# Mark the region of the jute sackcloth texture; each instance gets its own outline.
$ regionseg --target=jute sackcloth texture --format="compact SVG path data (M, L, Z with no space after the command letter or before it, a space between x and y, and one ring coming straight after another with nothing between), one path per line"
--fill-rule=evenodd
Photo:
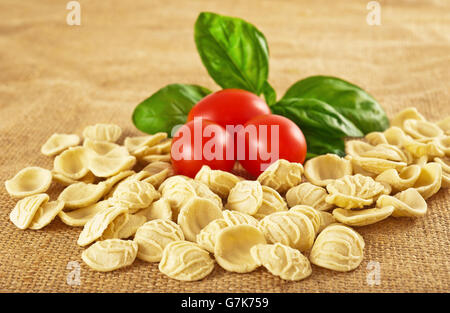
M169 279L158 271L157 265L137 260L131 267L108 273L93 272L83 263L80 256L83 250L75 242L82 228L70 228L57 219L40 231L18 230L7 218L15 203L7 194L3 182L24 167L32 165L52 169L52 159L39 154L41 146L52 133L81 133L84 126L100 122L115 122L124 129L124 136L140 134L131 123L131 115L135 105L164 85L171 83L194 83L218 90L202 66L193 41L193 25L199 11L211 11L244 18L256 25L267 37L270 48L270 81L280 96L294 82L307 76L321 74L341 77L365 88L382 104L389 116L408 106L416 106L429 120L436 121L450 114L450 3L446 1L381 1L381 26L371 26L366 23L367 1L259 1L255 0L237 1L206 0L180 1L119 1L80 1L82 18L80 27L66 25L66 1L31 1L1 0L0 8L0 292L279 292L446 292L450 291L449 258L449 215L450 195L448 190L442 190L428 201L429 211L426 217L417 219L391 218L373 225L356 229L366 239L365 259L356 270L348 273L339 273L313 266L313 273L308 279L298 282L285 282L261 268L249 274L236 274L225 272L218 265L211 275L202 281L189 283ZM370 286L366 280L373 267L366 268L370 262L379 262L380 276L379 285ZM72 260L80 264L80 285L68 284L75 276ZM54 182L49 192L53 200L62 189Z

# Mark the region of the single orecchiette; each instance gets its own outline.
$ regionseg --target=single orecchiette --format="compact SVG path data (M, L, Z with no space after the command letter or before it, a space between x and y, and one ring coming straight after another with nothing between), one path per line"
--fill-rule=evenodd
M286 194L286 199L290 208L296 205L307 205L312 207L318 210L324 211L329 210L334 206L326 202L325 199L328 194L325 188L319 187L307 182L291 188Z
M321 267L341 272L350 271L358 267L363 259L363 252L365 244L362 236L352 229L343 225L337 224L332 224L325 228L318 236L311 250L310 257L311 263Z
M259 209L262 204L263 198L263 192L261 184L257 181L239 181L230 191L226 207L227 209L239 211L250 215L254 215Z
M126 213L119 216L110 223L103 233L100 239L102 240L107 239L111 239L115 238L120 239L125 239L130 237L134 235L139 227L143 225L146 221L145 216Z
M393 119L392 118L390 122L391 126L396 126L402 128L405 121L408 120L412 119L416 120L425 121L425 118L418 112L416 108L412 107L410 107L401 111L395 115Z
M249 250L256 244L265 244L266 241L262 232L253 226L241 224L243 225L232 226L228 227L221 231L217 237L214 249L214 255L219 265L225 269L232 272L245 273L250 272L257 268L258 264L252 257Z
M442 180L441 187L444 188L449 188L450 186L450 159L448 158L434 158L434 162L435 162L441 165L442 169Z
M26 197L18 201L9 216L12 223L20 229L25 229L29 227L32 222L35 215L39 208L47 203L50 197L46 194L42 193L43 194L38 194Z
M137 212L136 215L140 215L145 216L147 220L163 219L172 220L172 217L173 213L171 208L170 203L167 199L163 198L153 202L152 203L149 207L143 209Z
M60 173L69 178L76 180L80 179L86 175L89 171L88 164L88 153L84 147L73 147L66 150L59 155L54 159L54 170L59 173Z
M383 172L377 176L375 180L379 182L387 183L392 187L393 191L402 191L409 188L413 186L419 177L421 172L421 167L417 165L409 165L398 172L394 169L390 169Z
M421 194L424 199L427 199L433 195L438 192L441 187L442 177L442 169L441 165L435 162L430 162L421 168L420 174L413 187Z
M185 241L174 241L168 244L167 244L163 251L162 258L158 266L160 271L171 278L183 281L194 281L202 279L211 273L214 268L214 262L207 251L203 249L196 243Z
M410 188L406 190L396 194L395 196L382 195L377 201L377 206L380 207L393 206L394 210L391 216L398 217L420 217L425 215L427 211L427 203L421 195L415 188Z
M272 274L286 280L298 281L308 277L312 272L311 266L309 260L299 251L288 246L278 243L274 244L258 244L252 247L250 250L251 255L257 264L265 267Z
M125 147L128 149L129 153L135 156L139 157L147 154L148 151L146 149L160 143L160 142L168 137L167 133L160 132L155 134L146 136L128 137L125 138L124 143Z
M333 216L337 221L350 226L363 226L370 225L385 219L391 215L394 210L394 206L385 206L380 208L372 208L360 210L349 210L337 208L333 210Z
M329 194L326 198L327 203L330 203L345 209L360 208L373 203L380 194L389 194L391 190L389 185L380 183L373 180L372 178L358 174L351 176L346 176L327 185L327 189Z
M414 139L426 139L430 140L437 137L444 135L444 132L438 126L433 123L427 121L419 120L409 119L404 121L403 126L403 130Z
M117 189L114 191L113 196L110 200L115 202L121 206L125 206L129 209L130 213L134 213L141 209L148 207L156 197L157 192L151 184L142 181L134 180L130 180L119 185Z
M103 124L99 123L94 125L88 126L83 130L83 137L86 138L99 141L105 141L114 142L118 140L122 133L121 129L118 125L112 124Z
M47 225L61 212L64 207L64 202L57 200L55 201L51 201L44 204L39 207L34 216L31 223L28 227L33 230L41 229Z
M310 206L304 205L297 205L292 207L289 211L290 212L299 212L307 216L310 220L311 221L314 228L314 232L317 234L319 230L322 223L322 216L319 211Z
M352 168L351 163L347 160L340 157L334 154L327 154L312 158L305 163L305 175L309 182L315 185L320 186L325 186L334 180L342 177L346 175L352 175Z
M100 200L105 193L107 186L104 182L97 184L87 184L82 182L78 182L80 183L73 184L65 188L58 197L58 200L61 200L65 202L65 208L69 209L73 209L85 207L93 204Z
M58 154L68 148L74 146L78 145L80 142L80 138L78 135L70 134L61 134L55 133L47 140L41 148L41 153L48 156L53 156Z
M146 178L142 180L151 184L156 188L158 188L163 181L174 174L173 169L171 164L167 162L161 162L157 161L159 162L154 162L147 165L144 169L142 170L148 172L150 175Z
M222 230L228 227L234 225L230 225L223 219L215 219L209 223L206 227L204 227L196 237L196 242L203 248L207 250L212 253L214 253L214 249L216 241L217 241L217 237Z
M450 135L450 116L449 116L444 119L436 123L436 125L440 127L444 132L446 135Z
M319 228L318 233L319 233L329 225L335 223L336 221L336 220L332 214L328 212L323 211L319 211L319 212L321 216L321 224Z
M67 212L61 210L58 215L63 222L67 225L72 226L84 226L93 216L111 206L108 201L101 201L86 207L81 208Z
M277 191L267 186L262 186L263 198L262 203L258 210L254 216L255 218L260 219L264 218L266 216L276 212L282 211L286 211L288 208L285 201Z
M387 170L392 169L400 170L407 166L406 162L393 161L379 158L368 157L350 156L349 158L354 168L356 166L367 172L375 174L379 174Z
M212 170L208 165L204 165L196 175L195 180L202 182L208 186L214 193L218 194L221 198L225 199L228 197L230 190L241 180L237 176L227 172L218 170Z
M270 187L274 189L280 193L285 193L288 189L301 183L302 179L302 175L304 170L302 164L300 163L289 162L288 160L280 159L270 165L257 179L261 184Z
M260 225L257 219L245 213L237 211L224 210L223 212L222 210L223 218L227 223L230 226L234 226L244 224L250 225L255 227L259 229Z
M5 187L9 195L15 198L22 198L33 195L45 192L47 191L51 183L52 179L52 175L50 171L39 167L26 167L18 172L14 177L9 180L5 181Z

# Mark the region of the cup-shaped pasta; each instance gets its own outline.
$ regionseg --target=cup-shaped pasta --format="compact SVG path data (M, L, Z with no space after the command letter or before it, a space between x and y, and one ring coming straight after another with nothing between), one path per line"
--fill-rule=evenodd
M436 125L442 129L446 135L450 135L450 116L449 116L444 119L436 123Z
M194 180L190 179L189 182L194 188L195 192L198 197L207 199L215 203L218 207L222 209L223 207L223 203L221 198L216 194L209 189L207 185L199 181Z
M125 171L130 169L134 166L136 162L136 158L133 156L112 157L97 155L93 155L89 157L88 167L90 171L97 177L110 177L115 175L121 172L121 171Z
M391 216L398 217L420 217L426 215L427 209L427 203L421 195L415 188L410 188L406 190L398 193L394 196L382 195L377 201L377 206L380 207L393 206L394 210Z
M82 252L82 259L88 266L94 270L104 272L112 271L124 267L131 265L134 261L136 257L138 249L137 244L130 240L110 239L108 240L100 241L94 244Z
M148 207L153 201L156 197L157 192L154 187L150 184L143 181L134 180L130 180L119 185L115 191L111 200L117 202L120 206L124 206L128 208L132 214L141 209Z
M180 210L184 203L188 201L193 197L197 196L195 188L190 184L188 179L184 177L178 175L169 178L164 181L160 186L158 190L161 192L163 198L168 200L171 206L173 214L173 219L176 221Z
M408 151L416 158L420 158L426 156L430 159L432 159L435 157L442 157L446 154L444 152L436 141L432 141L428 142L425 143L414 140L406 140L404 143L404 148Z
M89 139L85 139L82 146L86 149L89 154L94 155L113 158L116 158L130 156L126 148L117 144L111 142L103 141L98 141Z
M157 219L148 222L141 226L136 232L134 240L138 245L138 252L137 257L142 260L149 262L157 262L161 261L164 248L171 242L184 240L184 235L179 225L169 220Z
M301 163L290 162L284 159L280 159L270 165L263 173L261 173L257 179L261 184L272 188L282 194L292 187L297 185L301 183L302 179L302 175L304 171L303 167Z
M41 153L47 156L53 156L58 154L70 147L77 146L80 142L80 138L78 135L70 134L61 134L55 133L47 140L41 148Z
M320 186L325 186L331 182L344 176L352 174L352 166L349 161L334 154L328 154L315 157L307 161L305 165L305 175L309 182L315 185Z
M259 244L252 247L250 251L251 255L258 265L262 265L272 274L285 280L298 281L308 277L312 272L311 266L309 260L299 251L290 247L277 243L275 244Z
M394 192L398 191L402 191L407 189L413 186L419 177L421 172L421 166L412 164L404 168L399 172L394 169L388 170L378 175L375 180L381 182L389 184Z
M178 216L177 221L183 231L186 239L190 241L195 241L198 233L213 220L222 218L223 217L221 208L216 205L215 203L210 200L197 197L191 199L181 207L180 212Z
M311 250L310 259L311 263L331 270L343 272L350 271L358 267L363 258L365 243L363 237L351 228L340 224L332 224L325 228L318 236Z
M53 170L52 172L52 176L53 180L64 186L68 186L79 182L89 183L93 183L96 181L96 177L90 171L84 176L80 179L79 180L75 180Z
M424 116L419 113L416 108L412 107L409 107L397 113L391 121L391 126L394 126L402 128L403 128L404 121L413 119L414 120L425 121L425 120Z
M434 162L435 162L441 165L442 169L442 180L441 187L444 188L449 188L450 186L450 159L448 158L434 158Z
M266 241L262 232L253 226L243 224L243 225L232 226L228 227L221 231L217 237L216 243L214 249L214 255L219 265L223 268L228 271L240 273L245 273L253 271L258 267L258 263L252 258L250 251L253 246L259 244L265 244Z
M61 200L65 202L65 208L70 209L75 209L85 207L93 204L97 202L105 193L106 189L106 183L92 184L88 184L81 182L79 183L73 184L65 188L58 197L58 200Z
M44 204L39 207L34 216L32 221L29 226L29 228L34 230L41 229L46 226L61 212L64 207L64 202L57 200L55 201L51 201Z
M322 223L322 216L319 211L310 206L304 205L297 205L292 207L289 211L290 212L298 212L303 214L308 217L311 221L313 225L314 229L314 232L317 234L319 230Z
M139 158L140 161L145 163L162 162L171 162L171 158L170 153L166 153L168 154L148 155L146 155Z
M366 134L364 138L365 138L367 142L371 145L386 144L388 143L386 139L386 138L382 132L372 132L367 134Z
M158 200L153 202L152 203L149 207L143 209L137 212L136 215L141 215L145 216L148 221L158 219L163 219L172 220L173 213L171 208L170 203L167 199L162 198Z
M170 243L164 248L161 260L158 267L160 271L169 277L177 280L186 281L196 281L202 279L211 273L214 268L214 260L210 257L208 252L195 243L186 241L175 241Z
M269 215L262 219L260 223L264 234L269 243L276 243L278 242L296 249L303 251L308 250L313 245L315 234L314 226L310 219L304 213L287 211L288 212L279 212Z
M240 181L232 188L229 194L228 199L226 206L227 209L239 211L250 215L254 215L259 209L262 204L263 198L263 192L261 184L257 181Z
M30 224L31 224L36 213L42 205L44 205L48 202L49 198L48 194L41 193L43 194L38 194L26 197L18 201L13 209L10 214L9 217L12 223L20 229L24 229L28 228Z
M430 162L421 168L421 172L413 187L421 194L424 199L428 199L440 190L441 186L442 178L442 169L441 165L435 162Z
M365 153L373 149L374 145L368 143L360 140L349 140L345 142L345 151L347 155L352 156L360 156Z
M88 153L84 147L74 147L66 150L54 159L54 170L59 173L60 173L69 178L76 180L78 180L85 176L89 172L88 161Z
M291 188L286 194L286 199L290 208L296 205L305 205L310 206L318 210L325 211L330 210L334 206L326 202L325 199L328 194L325 188L313 185L313 184L307 182Z
M171 149L172 140L171 138L167 138L163 140L155 145L147 147L143 151L145 155L152 155L165 154L170 153Z
M405 134L405 132L400 127L392 126L384 131L383 133L385 137L388 144L397 146L402 147L405 141L411 139L411 137Z
M401 149L394 145L386 144L379 144L371 149L360 154L361 157L376 158L384 159L387 160L403 162L407 162L408 160L407 156L405 154Z
M214 193L218 194L221 198L226 199L228 196L231 189L241 180L237 176L227 172L218 170L212 170L208 165L204 165L196 175L195 180L202 182L208 186Z
M439 149L443 151L446 156L449 157L450 155L450 136L443 136L443 137L435 139L436 144L438 145Z
M319 211L319 212L321 216L321 223L318 232L319 233L328 226L336 222L336 220L332 214L332 213L327 212L323 211Z
M67 225L72 226L83 226L93 217L98 213L110 207L109 201L104 200L96 203L89 206L74 210L70 212L60 211L58 215L63 222Z
M145 216L133 214L125 213L117 217L114 221L109 224L107 228L103 233L101 237L101 240L116 238L119 239L126 239L131 237L135 235L136 231L147 221Z
M245 224L253 226L260 229L260 225L258 220L252 216L242 212L236 211L224 210L223 212L222 210L223 218L226 222L227 222L228 226L234 226L238 225Z
M379 158L367 157L351 156L351 163L356 166L367 172L375 174L379 174L387 170L391 169L395 169L399 171L408 165L406 162L391 161L389 160Z
M373 180L372 178L358 174L351 176L349 175L339 179L327 185L327 189L329 194L326 198L327 203L333 204L337 206L345 209L362 208L373 203L380 194L389 194L391 190L389 185L380 183Z
M168 134L163 132L162 132L151 135L143 136L130 137L126 137L124 141L125 146L129 152L131 154L138 157L145 154L145 148L153 146L160 143L163 140L167 138Z
M379 208L372 208L360 210L348 210L339 208L333 209L333 216L337 221L350 226L364 226L376 223L383 220L387 218L392 214L394 210L394 206L386 206Z
M79 236L77 243L81 246L85 246L91 243L100 238L108 227L110 223L114 221L117 217L128 212L128 209L124 207L111 206L99 212L90 219L84 226L82 231Z
M431 139L439 137L445 133L435 124L427 121L419 120L409 119L404 121L403 126L403 130L414 139Z
M174 172L171 164L167 162L158 162L160 161L151 163L144 168L143 171L147 171L150 175L146 178L142 180L146 182L147 182L151 184L156 188L158 188L165 179L171 176L173 176Z
M52 181L52 175L50 171L39 167L26 167L18 172L14 177L9 180L5 181L5 187L9 195L15 198L22 198L33 195L46 192L48 189Z
M282 211L286 211L288 208L286 203L279 193L274 189L267 186L262 186L262 190L263 194L262 203L258 210L254 216L255 218L260 219L264 218L266 216L276 212Z
M83 137L93 140L100 141L105 141L114 142L118 140L122 133L121 129L118 125L112 124L104 124L101 123L93 125L87 126L83 131Z
M214 253L214 249L216 241L217 241L217 237L222 230L230 226L224 219L215 219L206 226L200 232L196 237L196 242L203 248L212 253Z

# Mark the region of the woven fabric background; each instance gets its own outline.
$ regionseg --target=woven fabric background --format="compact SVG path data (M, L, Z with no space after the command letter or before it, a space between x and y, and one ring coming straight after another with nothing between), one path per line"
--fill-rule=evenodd
M81 0L82 26L67 26L66 21L66 1L0 0L0 292L324 292L450 292L449 242L450 192L444 189L428 200L429 212L426 217L417 219L391 218L379 223L358 229L366 241L365 259L357 269L348 273L339 273L313 266L313 273L308 279L298 282L285 282L262 269L248 274L227 273L218 266L205 280L190 283L175 281L158 272L157 265L137 260L131 267L108 273L92 272L81 260L82 249L75 243L81 228L71 228L56 220L41 231L19 230L7 218L15 203L7 194L3 182L24 167L34 165L51 169L53 160L38 153L41 146L50 135L56 132L80 134L84 126L99 122L114 122L124 128L124 136L140 134L131 123L131 114L136 104L164 85L175 82L194 83L218 90L200 62L193 39L193 25L199 12L210 11L241 17L255 24L267 37L270 48L270 81L280 96L293 82L310 75L322 74L342 77L368 90L382 104L390 117L407 106L416 106L428 119L435 121L450 114L450 1L381 1L381 26L369 26L366 22L368 1L232 0L195 0L121 1ZM369 261L380 262L381 284L371 287L367 282ZM79 261L81 286L68 285L67 280L72 270L67 266L70 261ZM49 192L54 199L61 189L54 183Z

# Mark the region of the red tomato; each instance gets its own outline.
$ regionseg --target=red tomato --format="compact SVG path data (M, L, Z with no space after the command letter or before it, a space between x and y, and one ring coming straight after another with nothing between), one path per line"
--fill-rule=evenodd
M226 125L244 125L247 121L256 116L264 114L270 114L270 110L267 104L260 98L254 94L248 91L239 89L226 89L210 94L198 102L190 111L188 117L188 121L192 120L196 117L200 117L217 123L226 129Z
M217 124L210 121L200 119L196 119L180 127L173 138L171 150L171 156L172 164L176 174L185 175L193 178L203 165L207 165L214 169L226 171L231 171L235 162L233 152L231 157L227 156L227 148L232 146L232 137L226 132L224 128Z
M272 163L279 159L285 159L291 162L296 162L303 163L306 156L307 148L305 138L299 127L289 119L282 116L272 114L256 116L245 124L245 133L241 131L240 136L245 139L245 159L242 159L243 155L238 155L238 160L247 171L256 177L261 173ZM252 126L257 136L249 131ZM278 135L275 127L278 126ZM243 145L238 142L239 147Z

